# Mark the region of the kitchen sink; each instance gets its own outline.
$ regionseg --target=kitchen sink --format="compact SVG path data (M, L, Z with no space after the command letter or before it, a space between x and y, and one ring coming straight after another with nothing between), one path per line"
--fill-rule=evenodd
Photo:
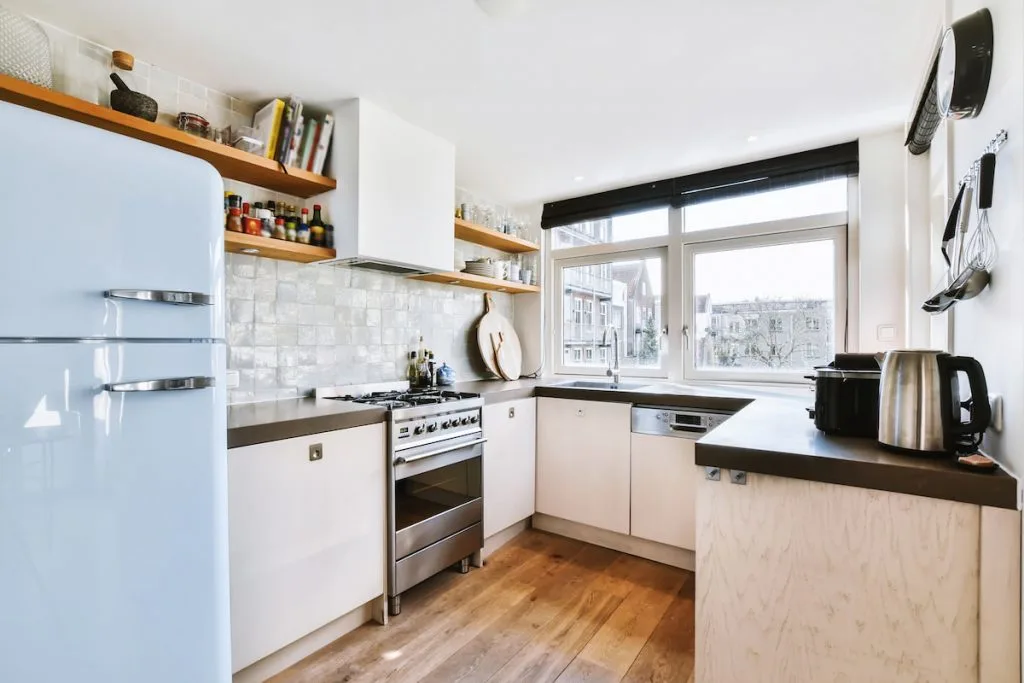
M630 391L642 389L647 386L647 384L619 382L619 383L604 381L584 381L580 380L563 383L555 385L559 387L581 389L606 390L617 390Z

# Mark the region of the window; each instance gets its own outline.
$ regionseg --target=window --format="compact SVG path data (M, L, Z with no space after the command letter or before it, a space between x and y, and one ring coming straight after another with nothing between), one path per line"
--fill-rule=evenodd
M587 353L558 354L567 360L561 370L574 373L588 368L604 370L610 349L603 348L595 355L592 350L605 343L605 335L608 330L607 344L614 344L613 328L617 335L620 366L641 373L660 373L665 365L665 355L661 341L661 331L664 319L663 300L665 249L626 252L616 260L586 257L569 260L559 266L563 308L556 314L562 317L560 346L564 349L588 349ZM581 303L583 325L575 325L577 301ZM599 311L599 325L593 325L593 312Z
M857 195L857 180L852 177L781 188L672 208L647 211L547 230L544 271L548 283L544 313L552 334L545 340L557 374L602 375L613 355L611 329L618 333L617 351L624 376L665 378L671 381L699 380L765 382L802 382L806 372L846 349L847 301L847 197Z
M817 359L823 353L829 358L837 349L835 331L845 299L845 229L826 228L774 235L709 242L688 246L689 280L694 310L698 299L710 301L711 314L743 317L745 324L742 330L710 334L700 314L693 314L695 338L685 362L697 378L726 378L739 376L761 379L793 379L808 369L807 359ZM825 321L815 328L805 323L809 320ZM794 270L793 263L802 265Z
M696 204L685 207L683 221L686 233L739 225L743 225L816 215L844 212L848 211L848 180L844 178L830 180Z
M664 236L668 234L668 209L662 208L653 210L618 216L611 218L584 222L552 229L554 240L553 249L571 248L599 244L608 244L650 237Z

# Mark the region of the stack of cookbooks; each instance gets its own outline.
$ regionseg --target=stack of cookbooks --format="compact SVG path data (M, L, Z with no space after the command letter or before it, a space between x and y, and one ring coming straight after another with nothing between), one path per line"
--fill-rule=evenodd
M286 100L275 98L254 115L253 126L265 144L263 153L266 158L275 160L287 166L299 168L322 175L330 144L334 121L333 116L326 114L319 118L311 116L303 117L303 103L297 98L293 97Z

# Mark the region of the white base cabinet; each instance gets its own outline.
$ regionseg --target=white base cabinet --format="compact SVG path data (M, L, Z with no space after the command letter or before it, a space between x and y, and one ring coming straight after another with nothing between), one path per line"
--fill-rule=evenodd
M236 672L306 635L384 593L386 476L384 424L349 429L228 450L230 576L231 580L232 668ZM322 459L311 460L310 446L322 446Z
M536 398L518 400L488 405L483 408L483 423L484 435L488 440L484 448L484 537L489 537L533 515L535 511L536 459Z
M632 536L690 550L696 550L696 482L699 471L695 464L695 441L689 439L641 434L631 434L631 521L630 532Z
M630 448L631 404L625 404L542 398L537 399L537 512L622 534L630 534Z

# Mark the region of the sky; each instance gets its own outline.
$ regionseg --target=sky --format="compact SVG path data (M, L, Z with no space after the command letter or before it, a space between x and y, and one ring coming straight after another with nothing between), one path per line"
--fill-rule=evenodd
M834 295L835 260L833 241L819 241L696 254L694 266L694 294L711 294L712 303L728 303L752 300L756 298L820 298L831 299Z

